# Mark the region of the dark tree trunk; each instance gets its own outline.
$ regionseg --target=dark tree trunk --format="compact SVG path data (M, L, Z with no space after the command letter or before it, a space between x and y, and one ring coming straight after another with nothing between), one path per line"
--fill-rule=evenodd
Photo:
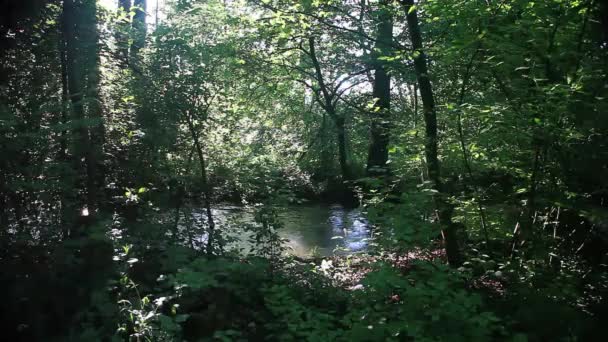
M129 22L125 20L119 24L119 28L116 34L116 39L120 58L124 66L128 65L129 59L129 41L128 37L129 27ZM118 0L118 10L126 12L127 16L131 9L132 0Z
M78 175L80 170L81 160L85 160L86 165L90 164L90 155L88 152L90 145L88 132L84 122L85 120L84 95L85 73L84 66L85 64L81 38L79 35L82 26L78 20L82 20L82 6L77 4L75 0L65 0L63 9L64 29L64 35L66 43L66 70L68 83L68 91L71 104L71 120L73 129L74 141L72 145L74 164Z
M62 13L60 20L60 34L59 43L58 45L61 69L61 82L62 86L61 103L61 114L59 121L61 125L67 125L69 118L69 95L68 86L66 41L65 36L66 29L64 15ZM68 185L73 177L62 175L62 180L64 183L59 192L61 212L60 217L60 224L62 228L62 236L65 240L69 235L69 224L66 222L69 217L68 213L72 211L67 208L69 202L68 198L72 192L73 187ZM62 162L67 162L68 136L68 131L64 128L61 132L59 138L59 145L58 160Z
M608 2L606 1L599 1L599 16L602 33L603 42L604 44L608 43Z
M437 125L436 111L433 92L429 77L427 64L422 41L422 37L418 21L416 9L411 7L415 5L413 0L402 0L407 14L407 21L410 38L414 52L414 67L418 82L423 108L423 114L426 127L426 133L425 154L428 171L428 177L435 191L434 200L438 219L444 236L446 252L450 265L455 266L459 265L461 261L461 257L459 249L455 227L451 219L452 209L448 202L445 200L440 177L440 166L438 158Z
M212 213L211 206L211 188L209 185L206 167L206 163L199 135L194 124L193 119L190 115L190 113L184 113L186 117L188 128L189 128L196 152L199 160L201 181L203 189L203 198L208 224L208 237L206 251L208 255L212 255L213 253L215 234L215 224Z
M98 63L95 0L78 1L72 0L65 0L63 11L63 34L66 48L65 63L67 79L67 85L71 106L71 117L73 124L73 133L75 137L73 146L74 164L77 175L81 169L81 160L84 160L86 168L86 202L90 215L94 215L97 209L99 201L99 189L102 185L99 181L98 165L100 157L98 151L102 150L99 141L100 134L103 130L103 123L101 122L97 86L98 88ZM97 146L92 146L89 130L86 123L87 112L96 119L99 119L91 134Z
M8 215L7 194L6 196L7 190L5 185L6 181L4 171L0 171L0 241L1 239L7 231L8 226L9 222Z
M87 108L88 118L91 122L89 129L91 149L90 150L90 157L91 163L89 173L89 188L93 193L92 199L94 207L103 202L103 191L105 184L105 179L103 163L103 147L105 140L105 130L99 90L100 88L100 56L98 43L99 39L97 27L97 13L95 1L87 1L85 28L81 31L85 38L86 53L87 59L87 82L86 86Z
M367 171L369 175L386 175L388 171L387 163L388 159L388 147L390 135L390 76L387 69L386 62L381 58L390 56L391 52L393 29L393 24L388 1L380 1L381 8L378 11L377 40L373 57L374 70L373 96L376 102L371 114L372 115L370 135L370 143L367 166Z
M347 141L346 133L345 122L344 118L340 117L335 121L338 139L339 159L342 176L345 181L351 181L353 178L348 160Z
M132 3L132 0L118 0L118 8L128 13L130 11Z
M61 114L60 123L64 125L68 122L68 108L69 95L68 88L67 67L66 44L64 37L62 36L59 40L59 51L61 70L62 93L61 98ZM60 138L59 146L60 144L59 159L65 161L66 152L67 148L67 132L64 128L60 134ZM64 29L64 20L62 15L61 21L62 25L62 29Z
M134 0L133 6L135 7L135 14L133 18L133 28L134 32L133 43L131 47L131 57L137 58L141 49L145 46L146 32L146 0Z
M121 25L121 29L116 36L120 54L126 65L127 65L139 56L140 50L145 46L145 42L147 30L146 21L147 9L146 0L119 0L118 6L121 10L126 12L128 16L131 11L134 11L134 15L131 23L126 22ZM131 32L131 36L133 39L131 46L129 46L129 39L128 32Z

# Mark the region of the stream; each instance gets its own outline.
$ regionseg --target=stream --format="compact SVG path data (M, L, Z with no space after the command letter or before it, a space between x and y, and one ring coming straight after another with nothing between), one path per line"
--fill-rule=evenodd
M327 256L335 254L348 254L366 251L371 235L371 230L367 219L359 208L346 208L337 204L331 205L319 204L289 206L281 210L279 217L283 226L278 232L281 237L288 240L286 244L287 252L302 257L314 255L321 256ZM212 210L217 227L225 231L230 231L238 237L240 248L247 244L248 233L244 232L242 228L243 224L249 224L254 223L254 215L251 209L237 206L223 205ZM204 220L204 211L200 209L193 212L194 216Z

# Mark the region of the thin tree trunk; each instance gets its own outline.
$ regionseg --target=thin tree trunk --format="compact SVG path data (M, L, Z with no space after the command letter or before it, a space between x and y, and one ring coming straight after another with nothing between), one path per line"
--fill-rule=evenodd
M352 176L348 159L347 142L346 135L345 122L344 118L340 117L335 121L337 132L338 138L339 156L339 160L344 181L351 181L353 177Z
M470 164L467 148L462 125L462 105L463 105L467 87L470 79L472 66L475 59L479 51L480 46L478 46L466 67L459 95L457 113L457 127L463 159L463 163L468 175L469 180L473 182L473 177L472 168ZM487 245L489 243L489 239L486 216L482 205L480 199L476 199L475 201L477 205L481 223L482 231Z
M61 34L58 45L61 69L62 94L61 95L61 110L60 125L67 125L69 116L69 96L68 85L67 62L66 41L64 33L66 29L65 25L66 25L63 12L60 19ZM71 191L70 190L67 185L71 177L62 176L62 180L66 182L66 184L62 186L59 192L60 199L59 199L61 211L59 224L62 228L62 238L66 240L69 236L69 224L66 222L68 217L68 210L66 201ZM68 136L68 131L64 128L60 131L59 142L58 160L65 163L67 160Z
M330 93L324 79L320 64L316 55L315 41L313 37L309 37L309 49L308 53L315 70L315 75L322 95L322 99L317 98L318 102L333 121L336 127L339 149L339 161L343 180L347 181L351 181L353 177L350 168L348 157L345 123L345 118L337 114L335 105L334 98Z
M419 117L418 113L419 109L418 88L418 84L414 84L413 88L414 104L414 122L415 136L414 136L417 142L417 140L419 135L418 122ZM421 183L424 183L426 178L427 178L426 171L427 171L425 158L421 158L421 164L420 175Z
M61 100L61 113L60 124L65 125L68 120L68 104L69 96L68 89L67 66L66 47L66 43L63 35L59 40L59 47L61 70L62 91ZM66 160L67 140L67 131L64 129L62 129L60 135L60 150L58 156L60 160L64 161ZM61 20L63 24L63 16Z
M392 16L388 7L391 2L383 0L379 5L381 7L378 11L377 37L373 61L375 67L373 89L373 98L376 101L373 108L370 133L370 142L367 165L367 173L370 175L388 175L388 170L387 164L388 158L388 146L390 138L390 76L386 67L386 63L381 57L388 57L391 53L393 27Z
M69 103L67 63L66 44L64 37L62 36L59 40L59 61L61 64L61 117L59 121L61 125L67 125L69 114ZM67 221L69 209L68 209L66 201L70 195L70 189L65 184L59 191L59 204L61 211L59 223L61 227L62 238L66 239L70 236L69 224L65 221ZM56 158L62 162L67 162L68 136L68 132L64 127L59 134L59 152ZM62 181L68 183L70 177L62 176ZM64 30L64 24L63 13L61 19L62 30Z
M2 168L0 171L0 242L6 232L7 234L7 229L9 224L8 209L8 204L6 192L6 178L5 173Z
M189 113L185 113L187 122L199 161L200 166L201 178L203 189L203 199L209 227L206 251L208 255L213 255L213 245L215 226L211 208L211 190L208 183L205 158L198 134L194 126L193 120Z
M156 0L155 15L155 28L158 27L159 17L159 0Z
M582 50L585 35L588 23L591 10L595 4L595 0L590 0L587 5L582 25L579 34L576 52L577 60L576 58L576 63L573 70L574 70L573 74L572 79L575 79L581 65L583 59Z
M536 202L539 173L541 168L540 164L541 162L541 157L542 143L538 142L534 148L534 157L528 192L528 196L526 208L526 226L528 235L531 235L535 232L532 228L535 222L536 210Z
M421 33L418 21L417 12L414 6L414 0L402 0L407 14L407 22L411 41L414 53L414 66L420 90L421 98L423 106L423 112L426 128L426 134L425 153L427 164L429 179L435 192L433 195L438 218L445 241L445 245L448 261L451 266L456 266L460 264L461 258L455 228L451 219L452 209L445 199L440 178L440 166L438 158L437 127L437 119L433 91L429 77L426 56L424 52Z
M543 157L546 153L547 147L549 143L546 138L544 115L540 112L537 112L540 121L538 125L534 124L533 133L533 141L534 155L526 208L526 225L527 231L524 231L524 235L533 235L537 232L532 228L535 222L537 207L537 190L541 173ZM561 21L561 15L560 13L550 35L547 50L547 54L544 58L545 66L545 74L548 84L554 84L559 83L560 77L555 69L551 59L551 55L555 47L555 41Z

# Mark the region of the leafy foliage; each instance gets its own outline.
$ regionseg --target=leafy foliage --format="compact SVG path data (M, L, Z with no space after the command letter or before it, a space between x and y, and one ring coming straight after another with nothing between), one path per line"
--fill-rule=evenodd
M595 0L496 1L176 0L163 2L120 0L118 8L96 0L24 1L5 2L0 13L0 281L2 336L11 341L63 340L192 341L204 340L357 341L599 340L607 311L608 214L608 153L607 86L608 4ZM309 256L291 255L285 236L297 240L309 228L294 229L285 222L308 202L323 206L338 202L363 210L361 225L369 226L362 252L311 250ZM322 232L325 239L348 239L348 227L336 224L342 231ZM227 203L245 218L228 220L218 211ZM375 172L378 151L389 159ZM384 147L377 137L390 137Z

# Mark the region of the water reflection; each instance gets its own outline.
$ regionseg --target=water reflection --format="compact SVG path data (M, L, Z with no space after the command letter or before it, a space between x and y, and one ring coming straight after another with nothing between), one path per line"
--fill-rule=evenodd
M367 240L370 235L368 222L359 209L348 209L339 205L327 206L317 205L319 206L302 206L287 208L289 209L280 216L285 225L281 234L290 241L287 245L292 248L297 255L305 255L315 252L322 255L329 255L333 253L350 253L364 250L367 246Z
M336 253L341 254L365 251L371 234L367 219L359 209L351 209L338 205L301 205L286 207L279 216L284 226L279 232L282 237L288 240L286 244L290 253L300 256L307 256L314 254L325 256ZM231 206L223 206L213 210L217 226L224 231L231 230L239 236L242 243L247 239L241 231L234 231L234 227L241 227L245 224L254 222L253 211L244 208Z

